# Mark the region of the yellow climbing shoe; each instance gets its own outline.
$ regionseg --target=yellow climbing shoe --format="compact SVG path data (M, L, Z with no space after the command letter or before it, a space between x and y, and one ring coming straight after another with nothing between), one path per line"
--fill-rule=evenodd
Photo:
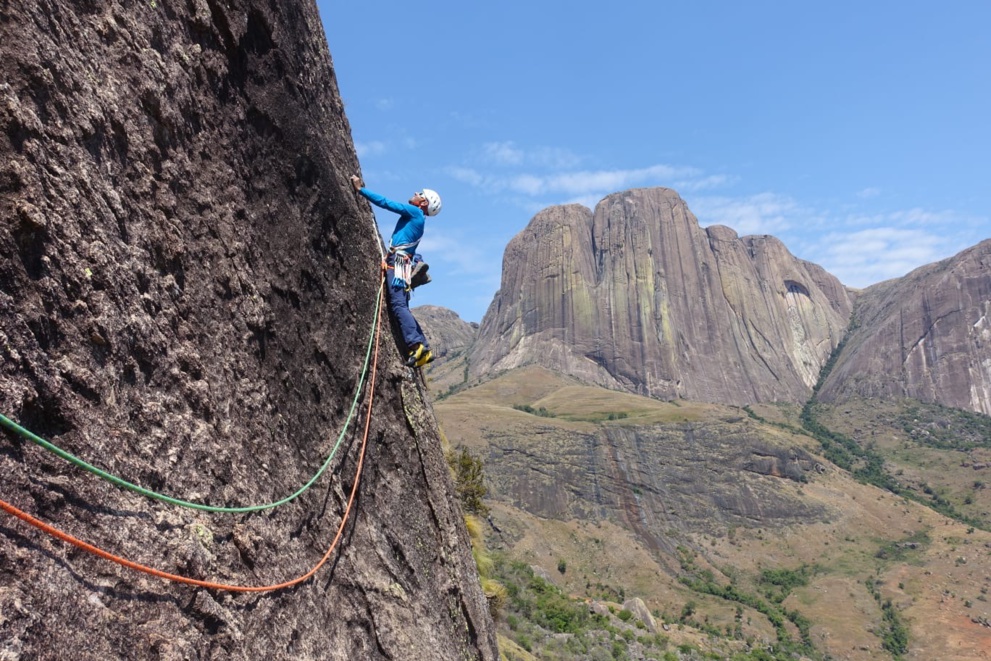
M405 363L410 367L418 366L417 363L425 353L429 353L429 350L425 351L422 344L417 344L409 353Z
M416 360L414 364L415 367L421 367L433 361L434 358L431 351L429 349L421 351L419 356Z

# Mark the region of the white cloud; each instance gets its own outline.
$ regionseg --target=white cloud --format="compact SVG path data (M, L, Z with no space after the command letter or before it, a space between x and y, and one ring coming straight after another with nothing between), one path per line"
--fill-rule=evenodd
M375 106L378 110L382 111L386 111L390 110L394 107L395 103L394 99L390 98L383 98L375 101Z
M700 173L693 168L664 165L655 165L643 169L583 171L568 172L546 175L527 173L504 178L494 178L487 180L497 188L507 188L513 191L531 196L556 194L573 195L583 195L596 194L601 196L633 187L644 185L671 185L676 177L689 177Z
M859 198L863 199L867 199L871 198L876 197L881 193L880 189L873 187L869 187L860 191L856 194Z
M685 192L692 192L725 187L737 182L738 178L734 176L724 175L711 175L696 179L686 179L673 182L672 187L680 193Z
M524 159L524 155L522 151L515 147L514 143L510 142L494 142L483 145L483 154L487 161L499 165L519 165L523 163Z
M850 215L845 219L844 223L853 226L905 225L916 226L951 226L957 224L972 224L976 219L964 216L951 210L933 212L918 208L907 209L868 215L860 215L856 214Z
M967 247L956 238L924 230L890 226L884 226L848 232L832 232L817 238L813 250L819 256L812 260L817 262L847 285L860 288L888 279L902 276L920 266L946 258Z
M452 235L441 232L427 232L420 243L417 252L430 256L430 262L443 262L450 265L453 273L460 275L483 275L490 276L494 270L498 274L501 263L501 254L496 256L490 251L484 251L476 245Z
M482 174L473 168L461 167L447 167L446 171L448 175L457 180L475 187L479 187L483 186L485 180Z
M689 206L698 218L701 226L706 226L716 224L729 226L741 235L758 234L775 234L785 231L794 226L795 222L803 219L807 222L816 214L803 208L794 200L789 197L772 193L763 193L743 198L721 197L701 197L690 200Z
M514 177L506 183L511 190L531 196L535 196L545 192L545 187L544 178L527 174Z
M486 143L482 147L482 160L486 163L502 167L521 166L525 165L547 169L569 169L577 167L582 161L581 157L566 149L550 147L540 147L528 150L521 149L512 141Z
M379 155L386 152L386 143L379 141L373 141L369 142L354 142L357 155L360 157Z
M583 159L579 156L568 150L564 149L547 147L542 147L530 152L527 156L528 162L538 166L555 169L565 169L578 167L581 163Z

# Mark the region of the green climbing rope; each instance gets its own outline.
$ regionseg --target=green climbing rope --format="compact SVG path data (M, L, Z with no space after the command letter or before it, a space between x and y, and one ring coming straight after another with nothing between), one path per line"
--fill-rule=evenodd
M290 502L310 488L326 470L336 454L351 423L368 370L384 285L379 289L363 367L347 419L330 454L313 477L292 494L274 502L259 505L236 507L215 506L183 500L159 493L132 483L99 468L79 458L36 435L0 414L0 425L55 454L65 460L106 480L119 487L131 490L142 495L174 505L210 512L229 513L244 513L274 508Z

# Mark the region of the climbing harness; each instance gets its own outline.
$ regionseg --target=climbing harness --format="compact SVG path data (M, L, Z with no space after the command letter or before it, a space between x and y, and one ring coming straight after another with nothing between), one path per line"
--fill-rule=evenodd
M377 314L375 329L375 344L369 388L369 398L366 415L365 426L354 480L347 504L338 529L328 549L319 561L306 573L281 583L261 586L242 586L196 579L167 572L120 557L68 534L50 525L43 522L0 499L0 509L50 535L100 557L131 569L175 582L218 590L234 592L267 592L287 588L301 583L312 577L330 558L342 535L352 507L360 481L370 427L372 407L373 408L381 325L381 315Z
M53 453L65 460L117 486L163 502L182 507L216 513L245 513L274 508L292 501L310 488L324 473L334 458L351 424L368 370L372 347L380 314L383 286L380 286L378 294L364 362L349 412L342 429L329 455L314 475L301 487L290 495L275 501L259 505L243 506L214 506L185 500L169 496L137 485L101 469L77 457L40 437L0 414L0 425Z

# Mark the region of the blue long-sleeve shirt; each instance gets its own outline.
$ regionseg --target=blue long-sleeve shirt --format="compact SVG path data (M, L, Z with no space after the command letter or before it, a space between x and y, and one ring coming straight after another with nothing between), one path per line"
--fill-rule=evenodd
M395 246L409 245L403 251L412 255L423 235L425 230L425 216L421 208L408 204L395 201L373 192L364 187L360 189L360 193L373 204L381 208L397 213L400 217L391 236L390 245Z

